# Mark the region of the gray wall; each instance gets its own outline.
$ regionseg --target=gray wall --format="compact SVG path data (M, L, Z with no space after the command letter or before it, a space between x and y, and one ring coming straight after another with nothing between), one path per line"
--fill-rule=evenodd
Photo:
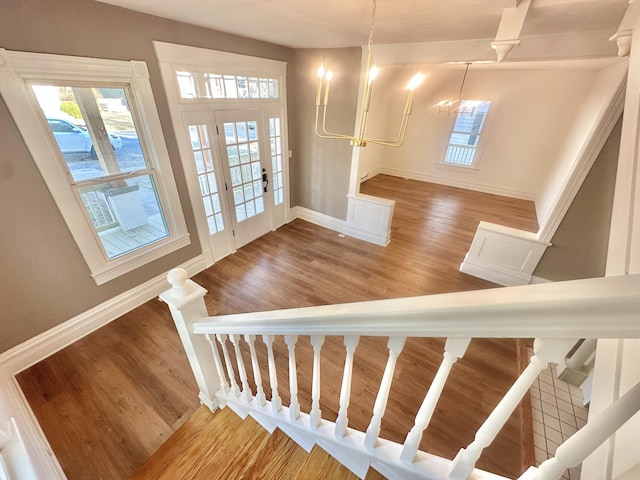
M553 238L551 247L547 249L533 275L549 280L558 281L604 276L611 218L621 131L622 118L616 124Z
M334 73L330 91L329 107L327 111L327 130L338 133L352 134L354 130L357 105L361 52L361 48L322 49L301 49L295 51L295 61L289 72L288 88L293 88L293 94L296 99L294 110L297 137L292 136L291 145L293 156L291 160L292 205L298 205L340 219L346 219L347 207L347 197L352 154L353 149L347 140L322 139L317 137L314 132L316 91L318 79L317 74L318 67L322 64Z
M31 156L3 100L0 97L0 217L2 224L0 239L0 302L2 309L0 316L0 352L50 328L186 261L201 253L165 94L152 42L156 40L203 47L292 62L295 54L291 49L163 19L88 0L0 0L0 47L13 50L125 60L135 59L147 61L153 91L192 241L191 245L146 266L101 286L96 285ZM296 138L295 117L293 113L291 120L290 137ZM295 98L289 98L289 106L295 108Z

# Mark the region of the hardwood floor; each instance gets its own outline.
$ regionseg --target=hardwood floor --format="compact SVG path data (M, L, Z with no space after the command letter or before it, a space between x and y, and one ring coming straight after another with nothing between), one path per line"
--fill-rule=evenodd
M271 232L193 278L209 290L205 300L212 315L400 297L496 287L490 283L458 272L480 219L535 231L537 227L532 203L381 175L363 184L361 192L396 200L391 243L386 249L298 220ZM196 387L166 305L154 299L20 374L18 380L69 479L121 479L132 475L198 407ZM476 430L517 376L515 340L473 340L465 357L455 365L431 424L422 441L421 449L450 458L471 441ZM441 359L444 340L411 338L399 358L387 411L382 423L382 436L402 443ZM352 427L366 428L386 359L386 338L363 337L356 353L349 420ZM522 473L520 421L515 414L481 458L478 467L514 477ZM344 356L340 338L328 338L322 350L322 418L335 420ZM310 408L311 374L311 348L307 338L301 338L297 346L300 399L304 411ZM288 404L287 357L282 339L276 339L280 397ZM255 342L260 353L266 350L262 342Z
M229 409L219 410L213 414L205 407L200 407L188 421L166 442L152 456L129 480L167 480L208 479L223 480L256 479L307 480L314 478L336 480L358 480L356 476L317 446L308 454L283 432L276 429L271 435L250 417L243 421ZM365 480L384 480L383 476L370 468Z

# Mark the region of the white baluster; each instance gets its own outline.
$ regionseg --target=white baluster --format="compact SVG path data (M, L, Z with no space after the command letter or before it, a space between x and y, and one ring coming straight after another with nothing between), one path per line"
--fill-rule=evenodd
M404 462L412 462L415 456L420 444L424 430L426 429L431 419L453 364L464 355L471 339L467 338L449 338L445 345L445 350L442 363L430 387L416 416L415 424L407 436L400 457Z
M374 406L372 419L365 436L365 445L369 450L374 448L379 435L382 418L385 412L394 371L397 358L404 346L407 337L390 337L388 341L389 356L383 376L380 387Z
M577 339L536 339L534 346L535 355L531 359L529 364L495 408L477 432L473 442L465 449L461 449L453 461L447 480L466 480L473 470L484 448L490 445L529 389L541 371L547 367L549 361L557 363L563 360L565 355L576 343Z
M254 379L256 386L256 398L258 405L263 406L266 404L266 397L263 388L261 375L259 365L255 348L255 335L245 335L244 338L249 345L251 357L252 367L254 375Z
M219 404L215 394L220 390L221 386L211 361L210 345L204 335L194 335L192 324L207 317L207 313L204 296L207 292L203 287L188 279L188 273L183 269L172 269L167 276L168 282L172 285L171 289L162 293L159 298L168 305L199 389L199 395L200 401L213 411Z
M353 361L355 350L359 341L359 336L345 336L344 341L346 352L345 364L341 389L340 398L340 407L338 417L336 421L335 437L341 438L345 436L348 424L348 407L350 399L352 377Z
M232 364L230 358L227 347L225 342L227 336L222 334L216 334L216 338L221 345L226 366L230 384L230 392L236 397L240 397L240 391L235 378L235 372Z
M215 364L217 373L219 377L221 386L221 390L225 393L229 393L229 385L224 374L224 368L221 361L218 350L217 350L214 338L212 338L210 334L206 334L206 338L210 345L214 359Z
M271 393L271 403L274 414L280 412L282 408L282 402L278 392L278 383L273 348L274 336L267 335L263 335L263 341L267 347L268 357L269 374Z
M297 376L295 354L295 347L298 337L296 336L287 335L285 338L285 342L288 348L289 356L289 369L290 391L290 417L291 421L297 420L300 414L300 408L298 398L298 393Z
M320 394L320 351L326 337L315 335L310 337L310 342L313 347L314 353L313 363L312 396L312 406L310 414L310 426L313 428L318 428L321 423Z
M566 469L577 466L600 445L613 434L628 420L640 410L640 383L638 383L615 402L594 418L589 420L587 424L557 448L554 458L545 461L537 469L533 467L520 477L521 479L542 480L559 480Z
M229 337L234 347L237 365L242 386L242 390L241 394L243 398L246 402L250 402L252 397L252 393L249 385L245 367L242 357L240 349L240 336L232 334Z

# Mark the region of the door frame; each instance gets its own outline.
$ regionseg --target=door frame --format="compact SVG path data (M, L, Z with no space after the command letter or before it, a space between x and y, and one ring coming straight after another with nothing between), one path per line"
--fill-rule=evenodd
M194 170L189 138L182 116L183 112L209 110L239 110L255 108L263 109L267 123L269 118L280 117L281 132L284 198L283 203L273 208L272 230L290 221L289 153L286 91L286 62L201 48L154 41L154 46L158 59L169 106L171 119L177 141L193 211L197 233L206 265L210 266L218 260L236 251L235 244L229 230L229 235L220 251L210 246L208 228L204 220L202 201ZM218 73L261 78L278 78L279 99L181 99L175 72L184 70L193 72ZM269 184L273 185L272 177Z

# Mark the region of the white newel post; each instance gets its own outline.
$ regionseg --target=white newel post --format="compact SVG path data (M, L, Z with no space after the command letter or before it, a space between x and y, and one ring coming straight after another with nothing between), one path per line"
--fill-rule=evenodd
M211 346L204 335L193 335L193 324L208 316L203 296L208 292L203 287L188 279L188 273L183 269L173 269L168 273L167 280L173 287L160 295L160 299L168 304L175 324L200 391L199 396L201 402L213 411L220 405L216 395L221 387L211 350Z
M534 343L534 355L530 360L529 364L478 430L472 443L465 449L461 449L453 460L447 480L466 480L472 472L484 448L490 445L509 418L542 370L546 368L549 362L558 363L563 360L566 354L576 343L578 339L536 339Z

